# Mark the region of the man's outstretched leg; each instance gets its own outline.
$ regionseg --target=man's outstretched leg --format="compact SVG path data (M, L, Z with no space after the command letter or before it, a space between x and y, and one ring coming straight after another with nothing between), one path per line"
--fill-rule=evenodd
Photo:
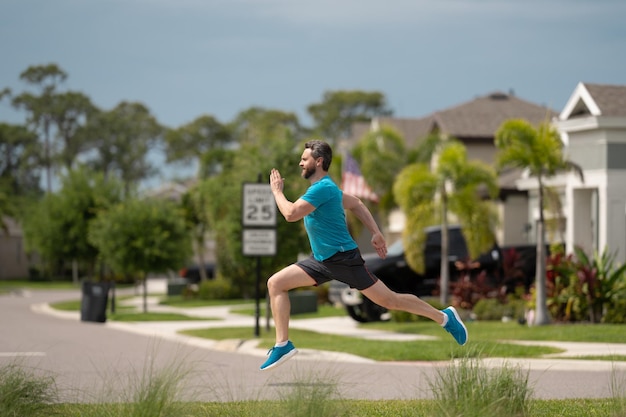
M429 318L439 324L454 337L458 344L465 345L468 339L468 333L466 328L454 307L449 307L443 310L438 310L415 295L396 293L389 289L382 281L378 280L375 284L361 292L372 301L390 310L399 310Z
M270 302L276 335L276 342L274 346L268 353L269 357L261 366L259 370L269 370L283 363L297 353L297 350L288 337L290 308L290 302L288 294L289 290L296 288L315 285L315 281L299 267L295 265L291 265L273 275L268 281L268 290L270 298Z

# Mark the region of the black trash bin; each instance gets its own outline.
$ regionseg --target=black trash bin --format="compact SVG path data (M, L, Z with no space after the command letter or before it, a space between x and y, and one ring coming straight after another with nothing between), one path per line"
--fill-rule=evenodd
M108 295L110 287L110 283L106 282L99 282L83 281L82 286L81 313L81 321L97 322L104 323L106 320L106 310L108 302Z

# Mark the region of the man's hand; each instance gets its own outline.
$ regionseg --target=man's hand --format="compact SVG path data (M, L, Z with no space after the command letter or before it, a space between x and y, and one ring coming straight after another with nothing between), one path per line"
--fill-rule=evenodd
M270 175L270 183L272 192L274 193L283 191L284 184L284 180L281 175L279 171L276 169L272 169Z
M385 239L381 233L375 233L372 237L371 242L377 253L379 257L383 259L386 258L387 252L387 247Z

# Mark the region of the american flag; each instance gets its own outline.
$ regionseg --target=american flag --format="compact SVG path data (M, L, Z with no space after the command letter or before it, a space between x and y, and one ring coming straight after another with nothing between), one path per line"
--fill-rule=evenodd
M379 198L372 190L365 180L356 161L349 153L346 153L343 160L342 181L341 187L344 192L363 199L367 199L374 202L378 202Z

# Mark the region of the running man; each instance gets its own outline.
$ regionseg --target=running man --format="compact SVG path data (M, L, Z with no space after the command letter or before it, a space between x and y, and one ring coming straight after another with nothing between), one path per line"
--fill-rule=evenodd
M304 195L294 202L288 201L283 192L284 180L278 170L272 169L270 176L270 184L278 209L288 222L295 222L303 219L312 251L312 256L282 269L271 276L267 283L276 334L276 344L269 352L269 358L260 366L261 371L271 369L281 364L296 354L297 350L288 337L290 308L288 291L300 287L320 285L333 279L343 282L358 290L373 302L390 310L400 310L426 317L440 324L462 346L469 340L467 330L454 307L438 310L414 295L397 293L391 290L381 281L367 270L356 243L348 231L344 210L350 210L367 228L372 234L371 242L380 258L386 258L387 246L384 238L368 208L357 197L343 193L327 174L332 160L332 150L328 143L318 140L313 140L306 143L300 160L301 176L312 183Z

